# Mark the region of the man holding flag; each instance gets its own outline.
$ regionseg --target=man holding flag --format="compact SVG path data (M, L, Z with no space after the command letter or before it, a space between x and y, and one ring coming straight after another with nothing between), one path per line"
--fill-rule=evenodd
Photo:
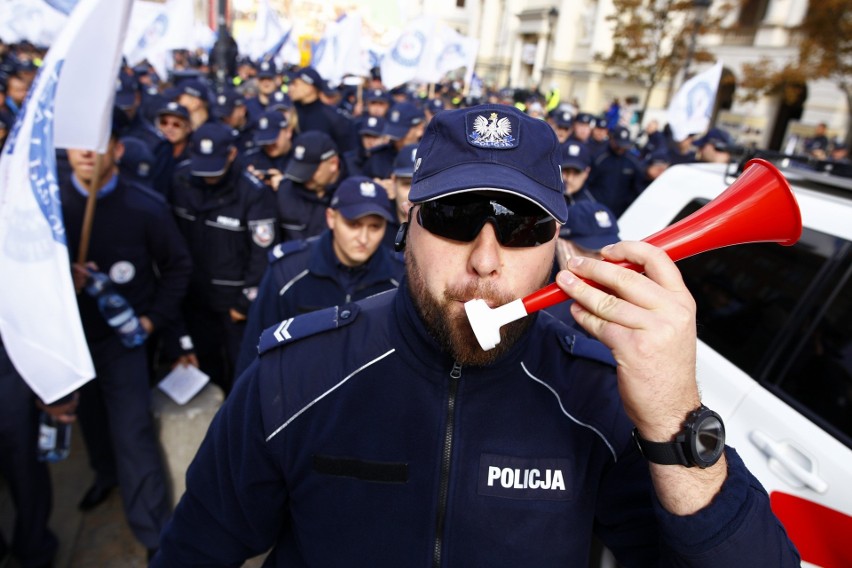
M76 239L78 235L66 234L57 181L54 148L70 148L101 155L109 149L115 83L121 58L120 48L127 28L132 0L80 0L48 53L0 159L0 273L4 274L0 296L0 332L11 362L33 391L47 404L74 392L96 375L78 312L69 260L68 237ZM163 492L162 497L128 488L127 494L133 496L148 511L144 520L131 523L140 541L151 550L156 547L160 527L169 513L163 476L142 471L151 487Z

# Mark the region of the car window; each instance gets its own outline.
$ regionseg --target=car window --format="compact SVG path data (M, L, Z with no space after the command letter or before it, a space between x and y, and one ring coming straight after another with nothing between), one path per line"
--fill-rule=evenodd
M849 281L852 242L806 228L799 242L790 248L771 243L748 244L711 251L677 263L698 305L698 334L700 339L748 374L764 384L845 443L852 446L852 294ZM707 200L693 200L672 222L679 220L701 207Z

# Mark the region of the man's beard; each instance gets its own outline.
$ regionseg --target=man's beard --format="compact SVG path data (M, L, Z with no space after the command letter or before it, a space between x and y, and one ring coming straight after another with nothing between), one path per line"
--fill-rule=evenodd
M482 349L477 340L465 312L451 313L451 308L458 300L465 301L476 298L485 299L493 308L517 299L505 293L500 293L491 283L473 282L466 286L445 289L441 299L433 297L426 285L422 270L411 252L405 255L409 291L416 307L430 334L455 361L463 365L486 366L496 361L514 345L532 323L532 318L525 317L505 325L500 329L501 341L495 348L487 351ZM544 276L541 286L545 285L548 277Z

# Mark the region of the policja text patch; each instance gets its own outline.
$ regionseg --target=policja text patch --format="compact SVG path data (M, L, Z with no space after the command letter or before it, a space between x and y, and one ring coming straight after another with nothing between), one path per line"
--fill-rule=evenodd
M478 494L513 499L548 500L572 500L571 460L550 458L521 458L488 454L481 454L478 481Z

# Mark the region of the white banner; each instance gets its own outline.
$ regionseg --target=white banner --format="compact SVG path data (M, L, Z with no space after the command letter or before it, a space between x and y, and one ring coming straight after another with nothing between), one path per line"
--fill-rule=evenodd
M461 35L448 26L442 25L438 34L440 42L436 67L440 75L435 81L439 80L447 73L460 68L465 68L464 82L469 85L474 70L479 44L477 39Z
M67 16L78 0L0 0L0 39L7 43L13 43L26 40L38 46L50 46L56 39L67 19Z
M361 17L356 14L348 14L327 25L324 36L315 47L312 54L311 65L316 69L326 82L334 86L339 85L345 75L367 76L369 72L362 54L362 24Z
M270 5L268 0L261 0L258 4L256 15L255 26L251 32L235 39L237 40L240 53L248 56L254 61L259 61L271 50L276 48L281 40L290 30L292 26L282 23L277 13Z
M428 16L423 16L411 22L394 43L388 49L381 61L381 74L383 83L389 90L410 81L430 81L436 75L441 77L436 67L437 59L435 36L436 25L435 18Z
M80 0L46 56L0 158L0 275L0 331L11 361L35 393L46 402L52 402L74 391L95 375L79 316L73 285L56 178L55 146L105 150L108 139L121 46L129 19L131 0Z
M679 89L668 107L667 119L675 141L683 141L691 134L702 134L707 130L713 111L723 65L720 60L714 66L686 81Z
M166 79L171 63L171 51L177 49L193 49L211 44L212 32L208 27L205 31L194 22L193 0L169 0L165 3L134 1L127 35L123 45L123 52L129 64L135 65L147 59L161 78Z

